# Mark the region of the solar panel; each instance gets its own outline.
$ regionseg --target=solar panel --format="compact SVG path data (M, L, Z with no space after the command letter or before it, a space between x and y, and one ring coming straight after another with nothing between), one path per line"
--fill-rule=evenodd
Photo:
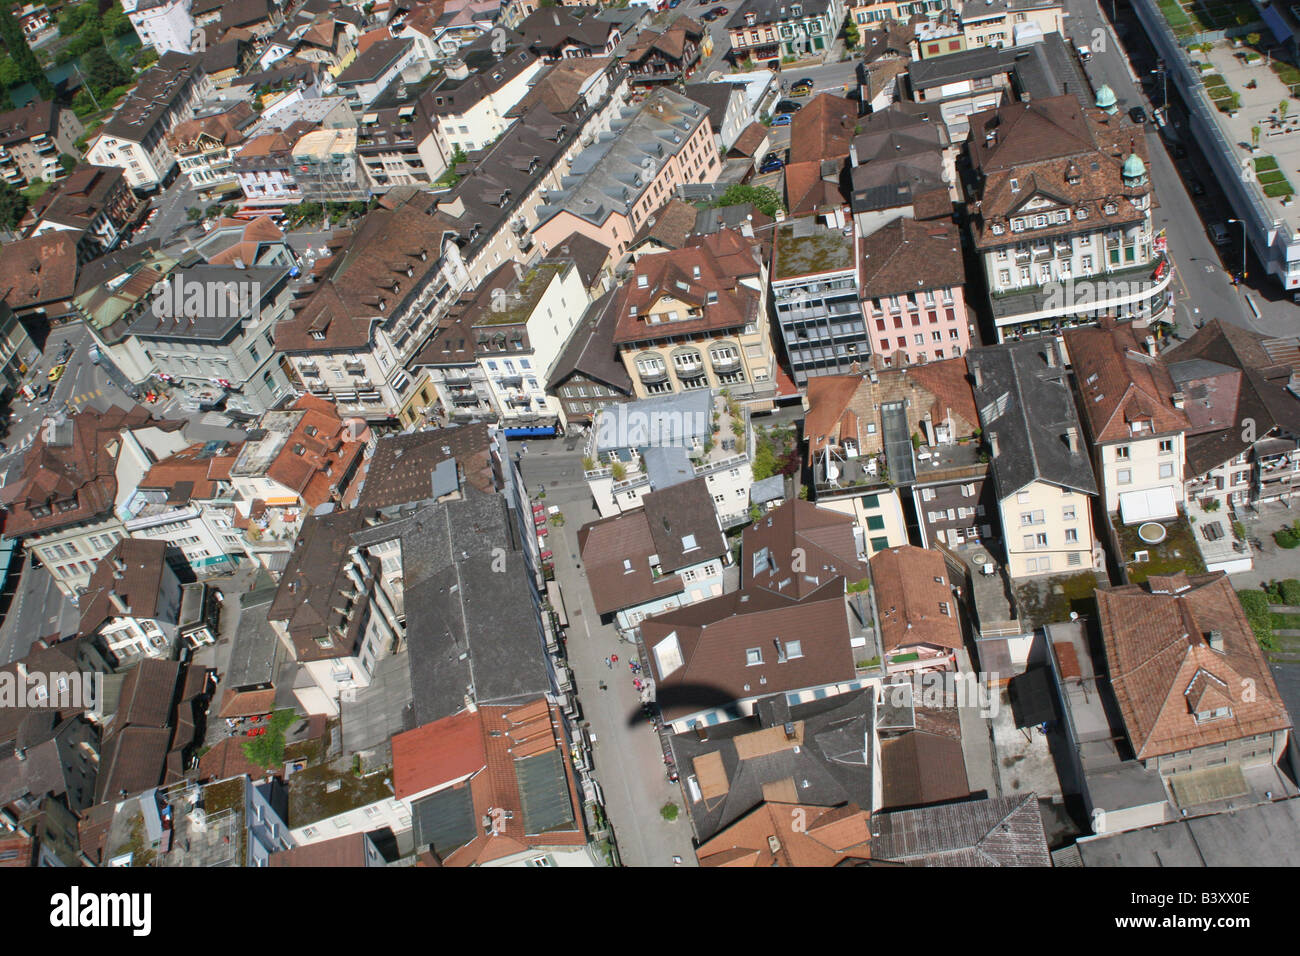
M525 832L529 834L545 833L554 830L572 828L574 823L573 808L567 779L562 763L564 756L558 749L516 761L516 772L522 804Z
M430 846L442 858L472 841L477 834L470 788L465 786L440 791L413 803L412 812L417 847Z

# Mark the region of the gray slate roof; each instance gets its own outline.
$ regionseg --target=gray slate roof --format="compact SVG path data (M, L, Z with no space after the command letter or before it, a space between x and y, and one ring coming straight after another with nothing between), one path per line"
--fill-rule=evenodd
M1045 349L1056 348L1053 338L1039 339L972 349L966 355L967 366L976 382L974 393L986 442L996 438L1000 452L992 458L991 469L999 498L1005 498L1037 480L1092 495L1097 494L1097 487L1067 375L1057 352L1054 366L1048 364ZM1067 441L1067 428L1075 428L1078 451L1071 454Z
M871 822L873 858L907 863L920 866L1051 866L1051 861L1036 793L1028 793L874 815Z

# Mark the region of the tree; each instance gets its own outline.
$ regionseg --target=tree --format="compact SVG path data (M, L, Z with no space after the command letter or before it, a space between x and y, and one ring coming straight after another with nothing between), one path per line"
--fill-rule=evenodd
M1258 149L1261 132L1261 127L1257 125L1251 127L1252 148Z
M66 153L61 153L58 159L61 168L65 174L70 174L77 164L77 159Z
M1257 32L1252 32L1247 35L1246 40L1248 45L1252 47L1256 47L1259 45L1261 38L1261 34Z
M1284 99L1285 100L1280 101L1278 107L1279 117L1281 122L1285 122L1287 114L1289 110L1289 101Z
M81 70L86 82L98 97L115 87L123 85L131 81L130 73L113 59L101 40L98 45L87 50L81 61Z
M21 85L24 80L21 70L12 58L7 55L0 59L0 88L9 89Z
M190 207L186 211L186 215L189 222L196 222L203 217L202 211L196 207Z
M7 6L0 13L0 40L17 66L23 80L31 82L43 99L52 99L54 94L53 89L28 44L11 6Z
M12 229L16 226L26 212L28 205L26 198L17 190L6 182L0 182L0 227Z
M716 208L749 203L766 216L774 216L777 211L785 208L780 196L772 187L762 186L758 187L742 184L732 184L713 205Z
M861 41L860 34L857 24L851 13L846 18L843 31L847 48L851 49L856 48Z

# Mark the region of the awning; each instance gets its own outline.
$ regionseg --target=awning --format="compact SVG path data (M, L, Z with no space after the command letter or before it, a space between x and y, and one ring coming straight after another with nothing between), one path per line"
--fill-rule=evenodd
M1177 507L1173 487L1163 487L1154 489L1128 492L1121 494L1119 499L1122 522L1126 525L1136 524L1144 521L1169 519L1177 516Z
M510 438L542 437L549 436L554 436L557 429L553 426L546 426L544 427L518 428L508 428L504 429L505 437Z
M295 506L299 504L299 499L295 496L282 496L280 497L274 497L266 498L264 502L267 506Z

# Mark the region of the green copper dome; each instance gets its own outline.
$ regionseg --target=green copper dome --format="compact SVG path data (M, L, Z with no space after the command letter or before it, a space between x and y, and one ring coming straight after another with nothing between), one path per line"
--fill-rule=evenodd
M1146 170L1144 162L1135 153L1131 153L1125 161L1122 168L1122 176L1126 179L1140 179L1146 176Z
M1117 97L1113 90L1107 84L1103 84L1097 92L1096 103L1097 107L1103 109L1111 109L1115 107L1117 102Z

